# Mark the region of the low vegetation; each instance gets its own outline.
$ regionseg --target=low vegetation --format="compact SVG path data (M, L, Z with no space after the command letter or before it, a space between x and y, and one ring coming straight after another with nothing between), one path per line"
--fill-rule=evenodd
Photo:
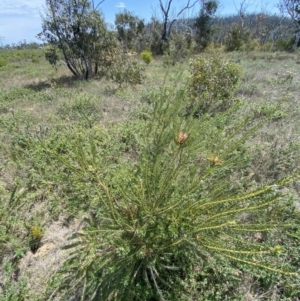
M141 57L146 64L150 64L150 63L153 59L152 53L149 51L144 51L142 52L141 53Z
M0 52L0 58L10 63L0 68L1 160L0 245L1 249L0 300L287 300L298 300L299 294L299 171L299 114L297 110L298 54L252 52L248 53L203 53L180 63L165 65L165 58L157 57L138 74L134 71L119 76L120 69L110 76L81 81L69 76L68 69L62 65L57 70L47 63L42 50L14 50ZM128 56L130 66L142 66L142 56Z

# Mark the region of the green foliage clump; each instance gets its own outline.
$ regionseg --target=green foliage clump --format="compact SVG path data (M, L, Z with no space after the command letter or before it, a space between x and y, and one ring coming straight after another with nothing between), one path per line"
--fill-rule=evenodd
M251 34L249 30L245 29L242 28L237 25L233 25L230 30L225 40L225 46L227 51L236 51L241 50L241 49L244 45L248 44L251 38Z
M248 52L250 51L254 51L260 49L261 46L258 40L256 39L249 39L246 44L242 45L242 48L241 46L240 50Z
M91 127L95 122L100 120L102 115L98 106L95 100L85 95L79 95L74 101L73 103L67 103L69 102L62 103L57 112L60 116L66 119L70 122L79 124L82 126L86 126Z
M45 47L44 51L46 60L53 66L56 66L59 60L58 49L56 47L49 45Z
M152 53L150 51L146 51L146 50L142 52L141 55L142 60L148 65L153 59Z
M140 84L143 82L144 74L144 69L141 65L134 61L132 61L124 55L122 55L116 58L118 59L113 63L111 67L107 69L106 74L106 78L110 79L119 84L120 88L125 82L125 84L129 84L133 85Z
M0 68L6 66L8 64L7 60L6 60L2 58L0 58Z
M0 94L0 100L4 102L12 102L16 100L17 99L28 99L34 95L33 91L27 88L21 88L17 87L12 89L7 92L3 93Z
M213 32L211 21L215 14L217 10L218 6L218 2L214 0L209 0L207 1L203 1L202 7L199 15L195 20L196 35L195 39L199 50L201 50L205 49L208 45L211 39Z
M168 51L165 51L164 55L165 57L164 64L169 64L173 65L177 62L184 61L186 58L191 52L192 45L191 36L180 33L174 32L174 34L172 34L172 37L169 42L169 46Z
M57 47L61 52L67 66L74 76L78 78L87 80L90 76L98 73L98 67L101 63L102 58L109 50L109 48L114 48L116 43L116 35L112 31L108 30L107 26L101 13L96 9L91 1L79 1L79 3L69 0L65 1L46 1L46 8L45 13L42 17L42 32L38 34L38 38L44 41L52 47ZM50 58L50 63L56 63L56 55L49 50Z
M199 56L195 59L191 61L190 65L191 73L188 85L189 85L189 94L192 99L192 107L197 107L197 114L209 113L213 113L226 110L235 102L232 97L234 92L237 88L241 75L241 68L239 65L228 62L223 59L218 55L215 54L208 58Z
M293 48L295 42L294 39L277 39L274 44L274 49L280 51L286 51L290 52L294 49Z
M129 11L125 10L124 12L116 14L115 19L115 24L116 26L118 39L122 42L124 49L126 52L130 49L135 49L136 44L139 39L141 39L144 34L144 30L145 26L144 21L135 16L131 13Z
M151 29L151 35L147 36L146 34L145 45L143 49L145 49L149 48L153 55L163 55L164 53L169 51L169 43L163 40L161 36L162 30L163 30L163 26L161 22L157 19L152 17L150 24L149 22L149 26Z
M40 61L38 57L34 55L34 57L33 55L31 61L32 59L32 63L38 64Z

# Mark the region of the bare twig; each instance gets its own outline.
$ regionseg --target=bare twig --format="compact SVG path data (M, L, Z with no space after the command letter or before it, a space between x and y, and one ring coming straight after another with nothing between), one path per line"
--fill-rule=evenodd
M165 17L168 16L168 15L172 1L173 0L169 0L167 7L168 8L164 8L164 7L161 0L159 0L160 5L161 9L165 16Z
M99 6L101 4L106 0L101 0L97 5L95 8L94 1L95 0L92 0L93 5L93 9L96 10Z
M195 5L199 0L194 1L193 4L190 5L190 0L188 0L188 2L186 6L180 10L178 14L177 13L177 17L184 11L187 9L189 9L195 6Z
M234 0L234 2L233 2L239 17L240 17L241 21L241 26L243 29L244 25L244 19L246 14L246 10L255 3L258 1L256 0L251 0L253 1L247 0L242 0L240 3L239 9L237 6Z
M280 0L280 1L277 6L277 7L283 15L288 14L294 22L297 18L298 14L295 8L298 2L297 0Z
M169 14L171 6L173 0L168 0L165 5L166 6L163 5L162 0L159 0L159 2L160 8L163 14L163 28L161 38L162 36L162 40L168 41L168 39L170 35L172 26L177 19L173 19L170 24L168 30L167 27L169 20ZM184 11L191 8L195 6L196 3L200 1L198 0L194 0L191 4L191 0L187 0L187 2L185 6L178 12L177 17L181 15Z

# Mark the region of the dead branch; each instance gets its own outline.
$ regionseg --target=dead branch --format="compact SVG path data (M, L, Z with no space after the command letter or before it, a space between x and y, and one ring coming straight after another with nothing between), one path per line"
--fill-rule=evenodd
M190 5L190 0L188 0L188 2L186 6L180 10L178 14L177 13L177 17L184 11L187 9L189 9L195 6L195 5L199 0L194 1L193 4Z

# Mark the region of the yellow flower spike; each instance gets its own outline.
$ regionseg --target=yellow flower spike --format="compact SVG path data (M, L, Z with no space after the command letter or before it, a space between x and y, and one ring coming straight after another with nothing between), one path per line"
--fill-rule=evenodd
M210 158L209 156L209 160L211 164L211 165L215 166L218 165L222 165L223 163L223 161L216 156L211 156Z
M184 132L180 132L176 138L176 141L181 145L185 143L188 138L188 134Z
M281 247L278 245L277 245L273 248L273 252L278 255L279 254L281 253Z

